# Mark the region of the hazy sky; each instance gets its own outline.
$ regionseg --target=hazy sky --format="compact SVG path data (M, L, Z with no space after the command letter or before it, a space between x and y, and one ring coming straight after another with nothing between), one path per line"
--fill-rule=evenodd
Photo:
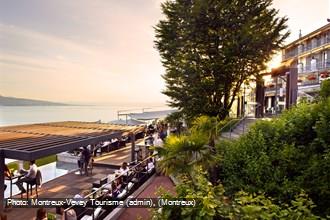
M165 102L166 98L160 91L165 88L161 76L164 72L158 53L154 48L154 34L153 27L162 16L160 9L160 0L55 0L0 0L0 94L4 95L67 102L105 102L109 103L114 102ZM274 6L279 9L281 14L289 17L289 26L292 34L287 42L297 39L299 28L305 34L327 23L325 18L330 17L330 5L329 0L315 0L311 1L291 0L274 0Z

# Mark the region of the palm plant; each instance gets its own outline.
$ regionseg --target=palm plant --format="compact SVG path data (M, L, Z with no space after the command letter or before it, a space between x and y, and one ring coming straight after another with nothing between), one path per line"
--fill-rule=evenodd
M168 137L163 147L157 147L155 148L161 158L159 165L160 170L167 175L175 174L173 175L183 174L187 174L189 178L192 178L193 167L197 165L207 169L214 164L214 155L211 150L210 146L206 144L208 140L203 134L195 133L194 134L177 136L172 136Z
M215 141L218 135L219 135L218 124L218 119L217 117L201 116L194 120L193 125L191 130L192 134L201 133L206 136L208 137L208 143L209 145L215 153Z

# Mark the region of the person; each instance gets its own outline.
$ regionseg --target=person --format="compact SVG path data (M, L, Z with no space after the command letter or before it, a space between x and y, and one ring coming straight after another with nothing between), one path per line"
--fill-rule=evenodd
M155 166L152 158L149 158L148 161L146 168L147 171L150 172L154 169Z
M83 160L83 168L85 169L85 173L88 177L88 166L91 158L91 154L89 150L85 145L83 148L82 154Z
M80 169L80 174L83 174L81 173L82 171L85 159L83 154L81 153L83 152L80 152L78 162L77 160L79 171Z
M39 208L37 211L36 216L36 220L45 220L49 219L47 217L47 213L45 208Z
M124 181L126 181L129 173L129 168L127 162L123 162L123 163L119 170L120 175L122 175Z
M129 170L129 168L127 162L123 162L122 165L119 170L122 175L126 175L127 177Z
M31 161L30 162L30 167L29 171L23 170L19 171L22 173L20 174L25 174L24 177L19 179L16 183L17 186L21 192L21 193L25 193L26 191L23 186L23 183L26 182L32 181L36 178L37 170L38 170L37 165L36 165L34 160L33 160Z
M141 148L140 147L137 153L137 162L139 162L143 161L143 153Z
M7 165L5 165L4 170L4 177L8 179L11 179L12 175ZM8 185L4 184L4 190L6 190L7 186Z
M90 193L89 190L82 190L82 191L74 196L73 199L79 200L83 199Z
M115 198L121 193L123 188L124 188L124 185L122 176L116 175L115 178L116 178L112 183L112 196Z
M159 132L155 140L155 146L158 147L163 147L164 144L162 138L161 140L160 135Z

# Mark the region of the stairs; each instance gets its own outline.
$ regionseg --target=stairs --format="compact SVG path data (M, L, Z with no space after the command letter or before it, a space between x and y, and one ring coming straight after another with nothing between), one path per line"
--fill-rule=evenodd
M255 123L257 119L255 118L245 117L247 118L242 119L235 127L230 130L232 131L224 132L221 135L222 138L227 139L236 139L240 137L242 135L247 132L250 126Z

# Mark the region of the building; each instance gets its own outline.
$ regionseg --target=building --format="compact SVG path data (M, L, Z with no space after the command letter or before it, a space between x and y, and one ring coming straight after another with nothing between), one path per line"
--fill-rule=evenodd
M304 36L301 36L296 40L285 46L282 50L282 59L281 66L271 71L271 72L263 75L264 83L264 88L259 89L256 94L260 93L260 90L264 90L264 97L261 95L257 96L257 102L263 104L264 113L269 114L275 114L280 113L283 109L288 108L292 105L296 104L303 97L309 99L313 99L320 89L321 82L326 79L330 78L330 23Z

